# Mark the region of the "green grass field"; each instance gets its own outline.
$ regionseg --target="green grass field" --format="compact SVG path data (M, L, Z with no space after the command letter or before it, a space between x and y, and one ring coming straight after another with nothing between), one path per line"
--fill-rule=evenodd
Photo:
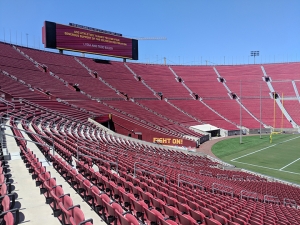
M261 140L259 136L242 136L242 144L240 144L240 137L233 138L224 140L217 143L212 147L212 152L219 158L224 161L236 166L237 167L242 168L263 174L283 180L298 184L300 184L300 134L278 134L273 136L271 144L269 140L269 135L262 135Z

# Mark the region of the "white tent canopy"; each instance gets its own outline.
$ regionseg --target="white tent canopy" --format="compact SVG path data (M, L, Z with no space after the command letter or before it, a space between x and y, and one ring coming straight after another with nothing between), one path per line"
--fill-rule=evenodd
M204 124L200 125L191 126L192 128L202 131L207 132L215 130L219 130L220 128L214 126L209 124Z

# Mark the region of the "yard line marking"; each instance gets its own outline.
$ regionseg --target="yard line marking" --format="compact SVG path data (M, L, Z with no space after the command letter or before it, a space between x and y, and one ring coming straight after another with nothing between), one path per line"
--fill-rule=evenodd
M253 164L247 163L236 161L234 162L244 164L256 167L264 168L272 170L274 170L278 171L279 169L272 168L263 166L261 166Z
M241 156L233 159L230 161L234 161L241 158L245 157L249 155L251 155L258 152L262 151L275 146L279 144L287 142L295 139L300 138L300 136L293 138L280 142L276 144L274 144L272 145L261 149L247 154Z
M285 166L279 169L280 171L285 168L299 160L300 160L300 158L297 159Z
M276 144L269 146L256 151L246 154L236 158L235 158L230 161L235 161L236 160L247 156L253 154L264 150L272 147L276 145Z
M251 166L264 168L272 170L284 172L294 174L300 175L300 173L293 172L284 170L277 169L268 167L261 166L253 164L246 163L237 161L234 162L239 163L249 165Z

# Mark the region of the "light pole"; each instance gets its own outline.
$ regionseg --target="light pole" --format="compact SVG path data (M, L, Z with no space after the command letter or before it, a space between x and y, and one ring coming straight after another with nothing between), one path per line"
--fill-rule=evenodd
M28 33L26 33L27 46L28 48Z
M242 125L242 82L240 79L240 144L243 144L242 139L242 130L243 132Z
M255 57L258 56L259 56L259 51L251 51L250 53L252 54L250 55L254 57L254 65L255 63Z
M260 140L262 138L261 135L262 130L261 132L262 115L262 89L261 91L262 85L261 84L263 83L260 82Z

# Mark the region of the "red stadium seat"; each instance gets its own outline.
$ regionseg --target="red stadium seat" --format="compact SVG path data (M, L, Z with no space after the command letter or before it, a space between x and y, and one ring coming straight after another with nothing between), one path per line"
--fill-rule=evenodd
M132 215L128 213L124 215L120 214L118 211L114 211L116 212L116 216L119 222L119 224L126 225L140 225L139 221Z
M91 219L85 220L84 214L83 213L81 209L77 207L76 207L72 209L72 216L70 218L70 224L73 225L82 225L86 224L84 225L89 225L93 224L93 220Z

